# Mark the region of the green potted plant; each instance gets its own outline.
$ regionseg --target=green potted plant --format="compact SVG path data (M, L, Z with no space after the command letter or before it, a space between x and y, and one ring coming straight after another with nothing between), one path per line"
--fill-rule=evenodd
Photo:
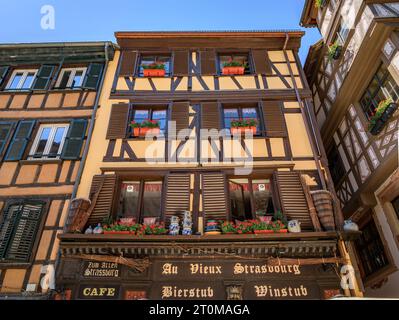
M242 75L246 72L245 71L246 64L230 59L229 61L224 63L223 65L222 72L223 75Z
M145 120L140 123L133 121L129 124L132 128L132 133L134 137L143 136L144 136L148 133L155 135L158 135L160 132L160 127L159 122L155 120L151 120L147 119L148 120Z
M148 235L163 235L167 233L168 231L165 227L163 223L159 223L161 224L155 224L145 225L145 234Z
M328 57L330 61L333 60L338 60L341 54L342 50L342 46L337 43L339 42L334 42L328 46Z
M315 0L315 7L318 8L323 8L325 6L326 0Z
M104 234L130 234L129 227L128 225L122 225L118 223L114 223L116 224L112 224L109 226L104 226L103 231Z
M258 122L257 119L239 119L235 120L231 120L231 126L230 130L232 134L241 134L247 132L249 132L253 134L256 134L257 126Z
M283 233L287 233L288 232L287 225L288 222L286 217L279 209L274 215L274 220L271 224L274 231L275 232Z
M249 221L239 221L241 222L237 222L236 227L237 233L240 234L248 234L253 232L253 222Z
M265 211L267 210L257 210L255 213L256 217L262 222L264 222L268 224L270 224L271 221L273 217L274 216L269 214Z
M221 225L221 229L223 234L236 234L237 232L236 227L234 223L230 221L225 221L220 224Z
M373 135L377 135L381 132L389 118L391 118L397 109L397 104L390 98L380 102L378 106L375 110L370 119L369 124L369 129L368 127L369 132Z
M144 69L143 70L144 77L164 77L165 75L165 64L157 62L153 62L155 63L147 64L143 64L140 66Z
M274 232L271 225L267 223L260 221L255 221L252 226L254 234L267 234L272 233Z

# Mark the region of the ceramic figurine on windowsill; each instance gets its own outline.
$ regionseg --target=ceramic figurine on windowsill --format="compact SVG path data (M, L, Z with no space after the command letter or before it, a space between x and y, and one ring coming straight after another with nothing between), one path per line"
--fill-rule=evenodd
M346 231L359 231L359 228L357 224L350 219L349 220L345 220L344 223L343 229Z
M180 230L179 221L180 220L178 216L171 216L169 228L169 235L178 235Z
M185 235L192 235L192 224L193 226L192 220L192 216L190 211L184 211L183 224L183 229L182 234Z

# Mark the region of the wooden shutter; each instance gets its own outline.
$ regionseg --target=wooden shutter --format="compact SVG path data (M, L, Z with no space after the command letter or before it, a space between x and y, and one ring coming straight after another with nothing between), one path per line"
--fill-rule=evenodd
M187 102L176 102L172 104L171 120L176 122L176 135L181 130L189 127L189 103Z
M39 70L38 72L35 80L32 87L32 90L46 90L48 87L49 82L50 84L51 77L55 68L55 66L51 65L42 65Z
M11 135L13 127L14 127L14 122L0 122L0 161L2 158L2 156L8 141Z
M263 112L265 125L267 136L274 137L276 136L283 137L287 136L285 121L284 115L282 109L280 101L263 101Z
M269 59L268 60L267 50L252 50L252 56L254 63L255 66L255 70L257 74L268 75L272 74L272 70Z
M170 173L166 178L165 210L164 208L165 223L170 224L170 217L174 215L183 216L182 213L183 211L190 210L190 174L182 173Z
M3 259L19 261L28 261L31 255L33 246L40 223L44 206L44 203L22 203L18 204L10 204L4 212L2 220L0 224L0 259Z
M201 71L201 75L213 75L217 74L216 63L216 53L213 49L209 51L201 51L200 53Z
M84 139L86 135L87 121L86 119L77 119L72 121L68 131L65 141L61 156L62 159L79 159Z
M91 212L90 216L88 220L88 225L94 225L100 223L102 223L104 219L109 217L112 213L112 207L116 181L116 175L112 174L107 175L95 175L93 178L90 193L90 200L92 201L91 208L90 207Z
M25 151L27 145L30 139L33 128L36 121L30 120L28 121L20 121L16 129L16 131L8 149L5 159L7 161L17 160L21 160Z
M100 81L103 68L103 65L99 63L91 63L89 66L85 76L82 87L87 89L91 89L96 90Z
M127 129L129 112L129 104L116 104L112 106L109 123L106 138L108 139L112 139L125 138Z
M189 54L188 50L183 50L185 51L175 51L174 53L173 74L176 76L186 76L188 75L189 61Z
M1 86L7 75L9 68L8 66L0 66L0 86Z
M302 230L313 230L313 225L311 220L310 213L305 194L303 188L300 175L298 172L292 171L277 171L274 175L279 190L279 194L283 213L287 216L288 220L296 219L300 221Z
M217 102L204 102L206 103L202 103L202 108L201 112L202 118L202 123L201 128L208 129L208 130L213 129L220 129L220 114L219 107Z
M211 219L222 220L226 220L228 212L227 205L226 189L225 180L225 175L221 173L203 173L202 176L202 191L203 211L205 214L205 220Z
M120 67L119 76L133 76L135 72L136 66L137 52L133 51L122 51L121 56L121 60Z

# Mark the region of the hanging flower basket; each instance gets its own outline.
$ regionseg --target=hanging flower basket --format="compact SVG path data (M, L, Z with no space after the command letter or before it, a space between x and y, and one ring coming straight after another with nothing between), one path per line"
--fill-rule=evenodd
M232 120L231 122L231 126L230 130L232 134L243 134L248 132L249 133L256 134L257 128L257 120L255 119L239 119L237 120Z
M222 73L224 75L243 75L245 72L245 64L243 64L240 62L239 62L231 60L223 64Z
M381 132L388 121L392 116L394 114L398 107L396 103L394 103L392 99L388 99L380 102L373 115L370 120L369 127L369 132L373 135L377 135Z
M142 65L144 77L165 77L165 65L161 63L151 63L153 64L146 65Z
M340 58L342 51L342 46L335 42L336 43L330 44L330 46L328 48L328 54L329 60L337 60Z

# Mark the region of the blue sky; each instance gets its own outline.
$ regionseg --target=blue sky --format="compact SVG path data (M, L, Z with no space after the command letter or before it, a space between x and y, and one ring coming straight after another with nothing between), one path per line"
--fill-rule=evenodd
M208 0L189 1L185 0L170 0L166 1L156 0L113 0L109 1L91 0L0 0L0 20L5 27L0 28L0 43L86 41L107 40L114 41L114 31L161 30L219 30L300 29L299 21L303 6L304 0ZM52 5L55 10L55 30L42 30L41 25L42 15L40 11L43 5ZM309 46L321 38L317 28L305 29L306 33L302 41L302 47L300 53L301 61L305 60Z

